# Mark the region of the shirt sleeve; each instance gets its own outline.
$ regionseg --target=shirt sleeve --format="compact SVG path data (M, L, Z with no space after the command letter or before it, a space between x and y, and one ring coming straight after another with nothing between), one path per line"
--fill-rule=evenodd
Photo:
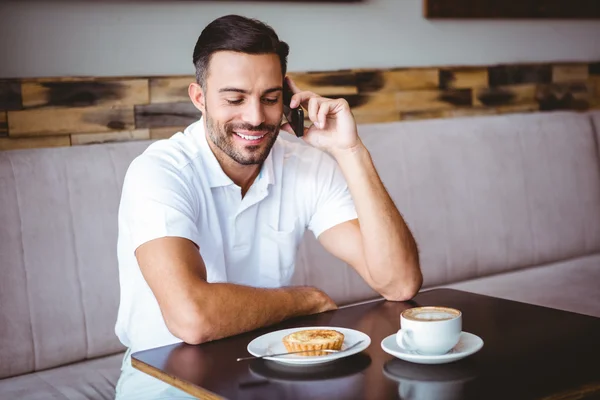
M325 231L341 223L358 218L354 203L348 188L347 183L336 161L327 155L323 154L317 168L314 169L315 173L314 180L316 183L313 213L309 221L308 227L317 238Z
M157 158L147 157L142 156L134 161L129 167L124 182L119 213L119 223L127 225L124 231L129 233L133 252L142 244L151 240L164 237L181 237L193 241L198 247L200 237L198 229L198 209L197 198L192 195L189 184L185 180L183 174L173 166Z

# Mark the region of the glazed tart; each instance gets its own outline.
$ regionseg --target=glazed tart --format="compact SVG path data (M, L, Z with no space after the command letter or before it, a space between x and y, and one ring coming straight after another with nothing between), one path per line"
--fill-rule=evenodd
M297 331L286 336L282 340L288 352L303 351L307 352L296 354L299 356L320 356L328 354L327 352L319 351L325 349L340 350L344 340L344 335L338 331L332 330L326 330L317 329L313 330L303 330Z

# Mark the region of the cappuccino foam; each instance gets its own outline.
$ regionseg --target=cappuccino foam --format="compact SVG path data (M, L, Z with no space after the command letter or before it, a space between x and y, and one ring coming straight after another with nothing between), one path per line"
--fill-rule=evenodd
M450 313L444 312L428 312L430 311L426 312L416 313L412 315L413 318L421 320L433 321L438 320L442 320L451 319L455 317L455 315Z
M404 313L405 318L420 321L440 321L453 319L459 316L460 312L457 310L445 308L437 307L419 307L407 310Z

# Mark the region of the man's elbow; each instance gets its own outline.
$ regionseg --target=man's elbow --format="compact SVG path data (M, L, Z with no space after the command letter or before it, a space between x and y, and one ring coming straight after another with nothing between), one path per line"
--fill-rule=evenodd
M216 339L213 326L208 316L198 312L180 312L180 315L166 320L167 326L170 332L185 343L193 345L201 344Z
M411 277L409 279L396 281L380 291L380 292L385 299L391 301L408 301L415 297L422 287L423 281L423 277L420 271L418 271Z

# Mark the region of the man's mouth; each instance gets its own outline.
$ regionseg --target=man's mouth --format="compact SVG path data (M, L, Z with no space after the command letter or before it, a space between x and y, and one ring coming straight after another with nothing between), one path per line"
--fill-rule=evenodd
M262 139L267 133L266 132L260 135L247 135L237 132L234 131L235 134L239 137L248 141L254 141Z

